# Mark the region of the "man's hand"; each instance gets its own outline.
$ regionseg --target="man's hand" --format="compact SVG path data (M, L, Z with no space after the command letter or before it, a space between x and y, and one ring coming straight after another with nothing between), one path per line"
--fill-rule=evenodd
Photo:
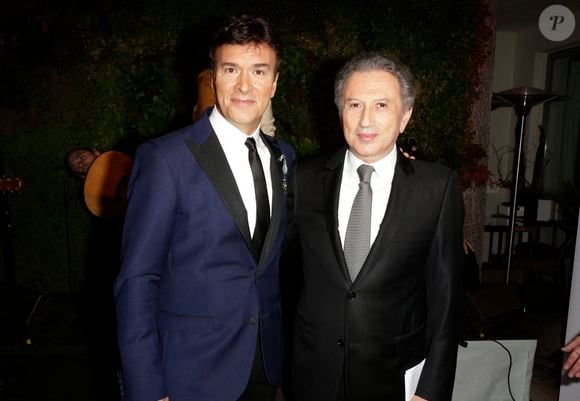
M415 395L411 398L411 401L427 401L427 400L419 396Z
M416 158L408 153L409 152L404 151L402 147L399 148L402 153L406 158L410 159L415 160Z
M580 335L576 337L562 349L563 352L570 352L563 366L564 369L568 371L568 378L580 378Z

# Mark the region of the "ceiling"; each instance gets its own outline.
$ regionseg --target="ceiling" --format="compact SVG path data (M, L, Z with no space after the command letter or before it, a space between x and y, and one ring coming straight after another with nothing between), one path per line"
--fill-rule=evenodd
M576 29L580 29L580 0L497 0L497 29L503 31L511 31L516 32L530 28L538 25L538 20L541 13L545 8L551 5L558 4L565 6L571 10L574 14L576 19Z

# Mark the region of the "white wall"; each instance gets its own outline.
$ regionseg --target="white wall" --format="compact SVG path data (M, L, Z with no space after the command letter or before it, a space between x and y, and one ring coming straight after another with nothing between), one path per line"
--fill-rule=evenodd
M500 174L504 176L511 170L512 153L505 153L508 148L513 148L516 119L515 114L511 108L499 108L491 112L490 145L488 151L488 168L492 172L494 181L498 179ZM517 42L517 33L497 31L496 36L495 62L492 88L493 92L499 92L516 86L513 67L516 63L516 57L515 50ZM486 206L486 215L490 224L490 216L496 212L498 203L509 199L509 190L500 188L493 188L488 186Z

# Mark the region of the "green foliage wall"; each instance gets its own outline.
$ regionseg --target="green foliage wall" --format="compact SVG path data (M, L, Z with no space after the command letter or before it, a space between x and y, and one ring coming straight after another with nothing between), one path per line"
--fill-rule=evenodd
M481 0L415 1L333 1L310 4L298 1L217 2L167 0L161 4L151 1L102 13L86 11L81 15L61 10L42 20L43 56L29 71L35 74L37 85L28 88L25 104L28 111L28 124L0 136L0 146L7 172L25 178L24 194L14 196L10 202L16 243L15 261L18 280L28 286L48 292L78 292L90 257L90 227L94 222L83 209L80 194L81 183L65 170L64 158L68 150L82 145L108 150L121 140L157 136L189 123L195 99L195 76L205 64L208 22L217 20L216 16L249 13L268 17L282 34L284 61L276 96L273 103L278 135L291 141L301 154L341 144L341 136L333 96L332 85L336 70L347 58L363 50L379 50L397 56L410 66L415 75L419 92L413 117L405 136L416 138L422 150L432 159L456 168L461 168L463 150L469 143L469 114L472 100L477 94L472 76L477 67L478 41L477 32L486 11ZM21 74L14 79L27 79Z

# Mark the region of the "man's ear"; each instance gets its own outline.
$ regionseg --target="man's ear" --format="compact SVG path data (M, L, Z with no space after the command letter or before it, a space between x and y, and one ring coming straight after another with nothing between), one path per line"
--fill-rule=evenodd
M400 124L399 133L405 132L404 131L407 125L410 120L412 114L413 108L411 108L407 110L403 112L403 113Z
M273 98L275 94L277 87L277 82L279 75L279 73L276 73L273 84L271 93L270 98Z
M216 75L214 70L212 69L210 69L210 85L212 93L214 99L216 99L215 81Z

